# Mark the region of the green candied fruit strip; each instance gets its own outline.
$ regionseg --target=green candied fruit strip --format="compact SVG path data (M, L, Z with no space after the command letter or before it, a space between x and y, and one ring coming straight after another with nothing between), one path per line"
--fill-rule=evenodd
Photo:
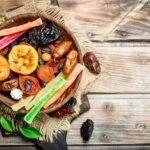
M55 91L56 93L58 89L59 90L66 82L66 81L63 77L59 77L53 85L53 87L52 85L48 91L47 91L45 95L42 96L30 111L25 115L24 120L26 122L30 124L32 123L32 121L41 109L46 102L55 94Z

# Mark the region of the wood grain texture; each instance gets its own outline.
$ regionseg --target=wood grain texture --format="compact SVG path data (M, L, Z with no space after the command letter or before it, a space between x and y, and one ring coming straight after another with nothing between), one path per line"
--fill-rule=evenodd
M76 20L80 27L85 29L89 38L94 41L102 41L106 38L109 33L113 31L114 28L120 24L125 17L137 7L141 8L146 1L147 3L147 0L92 0L94 1L88 0L75 0L77 1L71 0L58 0L60 6L65 15L69 15L71 14Z
M116 29L116 30L109 35L106 40L150 40L150 1L149 1L139 10L134 11L134 12L129 14L120 24Z
M91 93L146 93L150 92L150 79L149 81L150 73L150 54L149 47L101 47L97 46L100 44L96 44L97 48L93 51L95 53L99 60L101 64L101 73L96 81L92 83L88 91Z
M150 146L68 146L68 150L149 150L150 148Z
M134 144L149 143L150 139L150 104L150 94L138 94L140 95L132 94L104 94L100 95L90 95L88 96L90 101L91 106L91 110L75 120L72 125L71 129L68 133L68 136L67 141L68 145L82 145L86 146L91 145L98 145L105 144L109 145L114 144ZM83 122L88 118L92 119L94 121L95 127L94 131L91 138L89 142L85 143L84 144L80 135L80 128Z

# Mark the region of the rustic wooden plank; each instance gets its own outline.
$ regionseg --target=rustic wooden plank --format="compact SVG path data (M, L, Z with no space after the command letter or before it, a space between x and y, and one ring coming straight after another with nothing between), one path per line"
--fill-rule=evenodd
M88 95L90 102L91 106L91 110L75 120L72 125L71 129L68 133L68 136L67 141L68 145L82 145L86 146L91 145L98 145L105 144L109 145L114 144L135 144L150 143L150 109L150 94L100 94L98 95ZM95 128L92 136L89 142L85 143L84 144L80 135L80 128L82 124L87 118L89 118L93 120L95 124Z
M69 145L68 150L149 150L150 148L150 146L70 146Z
M20 146L22 147L18 146L13 146L15 147L11 146L0 146L0 150L21 150L19 149L24 150L36 150L38 149L34 146Z
M23 146L30 146L34 145L31 141L20 137L21 136L17 136L3 137L0 133L0 146L7 146L5 145L10 146L8 145L16 146L14 145Z
M96 44L97 48L95 48L94 52L98 58L101 64L101 74L97 76L98 78L96 81L91 84L88 91L92 93L146 93L150 92L150 79L149 81L150 73L150 69L149 71L150 65L150 54L149 47L99 47Z
M81 28L83 28L86 30L87 34L91 40L98 41L102 41L104 40L106 35L114 29L122 20L127 15L134 10L134 8L140 6L138 5L144 6L140 4L143 3L145 3L147 0L99 0L92 0L94 1L88 0L75 0L77 1L71 0L58 0L60 6L65 15L72 15L76 20L77 24L79 24Z
M68 146L68 150L149 150L150 148L150 146L146 146L144 145L142 146ZM21 150L19 149L24 150L38 150L36 147L30 146L17 147L7 146L3 147L5 146L0 146L0 150L9 150L7 149L12 150Z
M129 14L121 23L114 32L111 33L106 40L138 40L150 40L150 8L150 1L149 0L140 10L134 11L135 12Z

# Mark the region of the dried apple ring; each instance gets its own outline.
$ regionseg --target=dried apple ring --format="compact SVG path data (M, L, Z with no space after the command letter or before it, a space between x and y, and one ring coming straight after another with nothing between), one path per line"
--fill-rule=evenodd
M15 46L14 46L10 52L9 55L9 59L10 69L15 72L20 74L27 75L31 74L34 70L35 71L38 65L38 55L37 51L33 47L29 45L20 44Z
M7 60L4 56L0 55L0 81L2 81L8 78L9 74L10 74L10 70L8 61Z

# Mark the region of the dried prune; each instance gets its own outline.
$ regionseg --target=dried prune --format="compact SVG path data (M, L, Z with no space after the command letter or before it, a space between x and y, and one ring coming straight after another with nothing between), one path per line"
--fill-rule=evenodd
M77 102L76 99L77 98L72 97L71 98L63 107L66 108L71 108L75 106Z
M41 85L43 88L46 87L47 83L46 82L42 82L41 80Z
M25 42L29 43L34 47L36 48L42 45L45 45L55 41L56 40L60 37L60 32L57 28L52 22L47 20L48 21L44 21L42 26L36 27L30 30L26 33L20 37L18 41L21 42Z
M82 137L84 141L88 141L90 138L93 132L94 128L94 123L91 119L87 119L82 125L80 131Z
M90 72L95 74L99 74L101 70L99 61L98 60L95 55L91 52L88 52L84 55L83 60L85 65L89 70Z

